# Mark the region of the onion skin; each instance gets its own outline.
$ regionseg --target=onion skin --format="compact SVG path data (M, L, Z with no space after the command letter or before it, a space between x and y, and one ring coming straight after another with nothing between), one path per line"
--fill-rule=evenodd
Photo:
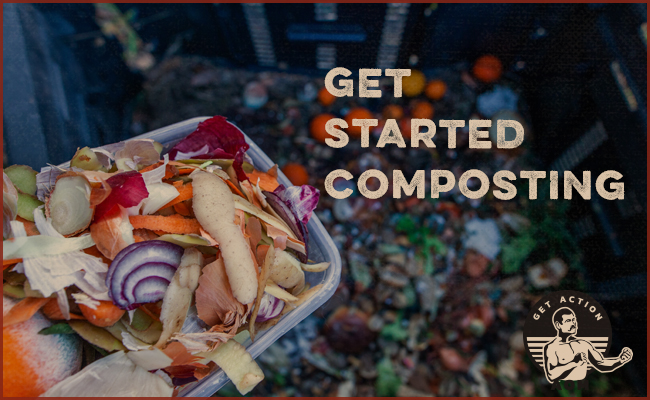
M134 243L133 229L129 219L127 210L119 206L113 208L99 220L97 218L90 226L90 233L100 253L109 260L113 260L121 250Z
M52 219L52 226L61 234L65 236L71 236L86 229L90 224L93 218L94 209L91 205L90 201L91 185L84 176L73 173L68 173L58 177L53 191L46 203L46 215Z
M130 245L123 249L115 258L111 264L106 279L106 283L109 290L109 296L113 301L115 305L124 310L132 310L142 304L154 302L161 300L176 270L180 264L181 257L184 251L182 247L172 243L156 240L151 240Z

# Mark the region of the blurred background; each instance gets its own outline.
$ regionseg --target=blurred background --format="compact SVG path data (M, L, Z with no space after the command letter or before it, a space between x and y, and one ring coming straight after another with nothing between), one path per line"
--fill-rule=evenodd
M647 286L646 179L647 83L646 4L373 4L284 4L3 4L3 165L26 164L36 169L70 160L78 147L108 144L196 116L224 115L244 130L281 168L295 184L309 183L323 192L317 213L340 249L344 271L336 296L258 358L267 376L252 395L349 396L489 395L494 396L558 395L524 353L522 327L529 308L545 293L569 288L591 294L608 311L613 331L612 357L626 345L634 350L634 360L613 374L589 374L589 390L562 391L563 395L647 396ZM604 201L595 192L591 200L548 200L548 184L541 183L539 200L527 200L527 187L519 181L517 198L500 202L489 195L479 200L469 200L455 190L439 199L367 199L355 192L348 200L333 200L322 190L326 173L341 167L357 176L366 169L403 170L408 178L418 169L450 169L456 174L478 167L489 175L500 169L592 171L592 178L611 168L624 174L625 201ZM330 117L395 119L408 128L409 118L454 119L517 119L527 128L524 144L513 152L468 150L466 130L459 134L457 149L448 149L443 130L438 130L436 149L361 149L358 140L337 151L323 144L324 124ZM392 80L381 80L382 99L334 98L322 89L325 73L340 65L356 73L359 68L412 68L412 76L404 81L404 98L392 97ZM233 386L227 386L216 395L237 395Z

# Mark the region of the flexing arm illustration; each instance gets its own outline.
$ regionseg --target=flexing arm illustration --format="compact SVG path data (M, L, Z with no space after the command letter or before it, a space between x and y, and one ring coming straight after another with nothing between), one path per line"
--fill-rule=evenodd
M604 373L613 371L631 360L633 355L632 350L627 347L623 348L619 356L615 357L606 358L597 350L593 346L590 342L585 342L588 346L588 360L597 371ZM584 356L584 352L580 354Z
M605 357L587 340L581 339L576 337L578 326L575 314L571 309L564 307L557 310L553 316L553 323L558 335L544 346L543 351L544 370L548 381L552 383L557 380L583 380L590 365L599 372L604 373L613 371L631 360L633 356L632 350L626 347L622 351L618 357Z

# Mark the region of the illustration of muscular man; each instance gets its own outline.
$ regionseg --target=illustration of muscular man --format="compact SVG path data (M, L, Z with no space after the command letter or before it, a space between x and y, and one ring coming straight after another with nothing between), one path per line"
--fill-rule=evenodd
M618 357L607 358L588 341L576 338L578 326L575 313L565 306L555 311L552 320L557 333L556 337L544 346L544 368L548 381L552 383L557 380L578 381L586 377L588 365L600 372L605 373L613 371L631 360L633 355L632 350L626 347L622 351Z

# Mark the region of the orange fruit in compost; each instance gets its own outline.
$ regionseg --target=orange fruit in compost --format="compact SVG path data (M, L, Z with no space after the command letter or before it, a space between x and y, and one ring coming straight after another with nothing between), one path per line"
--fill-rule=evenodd
M475 63L472 71L475 77L481 81L485 83L492 83L496 81L500 78L503 71L503 67L501 61L496 57L492 55L485 55L478 58Z
M424 75L421 71L416 70L412 70L410 76L404 76L402 79L402 84L403 94L409 97L413 97L417 96L422 93L425 87L426 83L426 79Z
M333 118L337 118L331 114L319 114L313 118L310 124L310 131L313 138L322 143L325 143L325 139L329 137L335 139L335 138L330 135L326 132L325 126L328 121Z
M292 184L296 186L301 186L309 183L309 175L305 167L300 164L294 163L287 163L282 169L282 171L292 183Z
M425 95L429 98L433 100L439 100L443 98L447 90L447 86L444 81L440 80L431 80L427 85L425 89Z
M434 114L434 108L429 102L425 101L418 101L414 106L411 112L411 118L427 119L431 119Z
M361 127L352 125L353 119L374 119L373 115L368 109L361 107L355 107L357 108L352 108L344 118L348 125L347 133L351 136L357 138L361 136Z
M328 91L325 87L322 87L318 93L318 101L319 101L321 105L326 106L326 107L331 105L335 102L336 98L336 96L335 96Z
M33 317L24 322L8 326L3 328L3 397L36 397L43 393L59 382L77 372L80 366L81 358L81 342L73 335L39 335L38 331L53 325L38 311ZM3 296L3 315L14 305L16 301Z
M386 105L383 109L382 114L385 119L400 119L402 118L404 114L403 109L401 106L394 104L388 104L390 105Z

